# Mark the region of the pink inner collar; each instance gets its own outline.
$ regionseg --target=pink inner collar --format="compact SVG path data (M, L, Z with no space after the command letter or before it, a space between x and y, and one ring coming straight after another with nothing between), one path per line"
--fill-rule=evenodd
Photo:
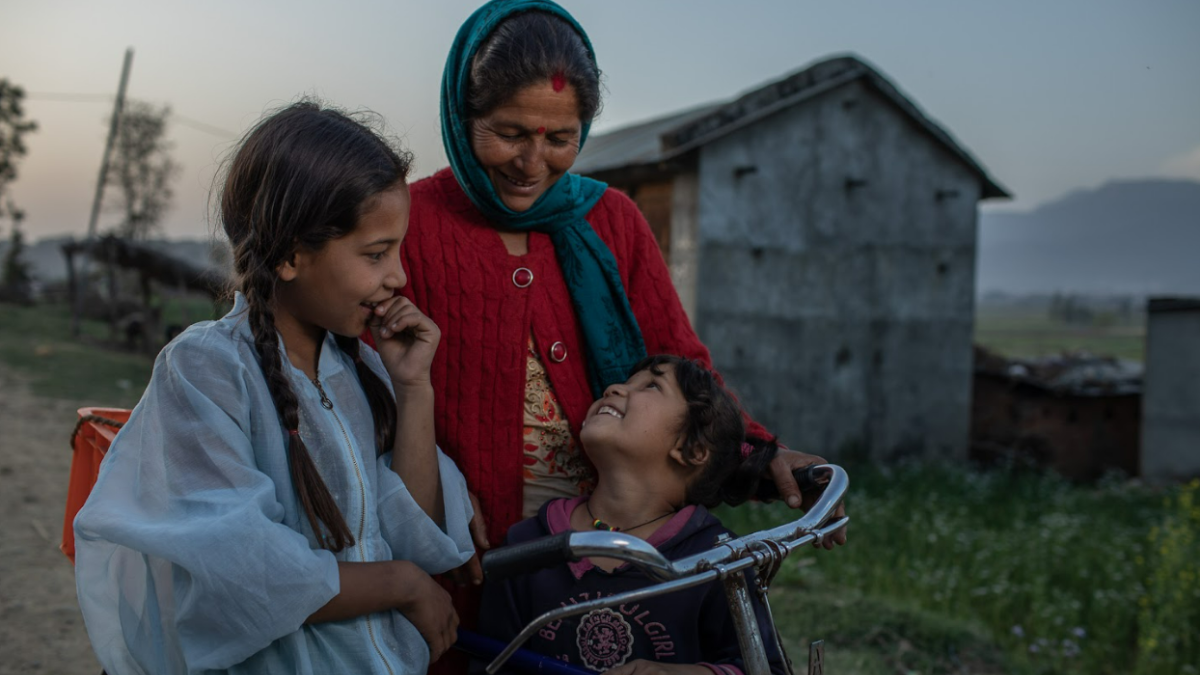
M557 534L571 529L570 518L574 510L589 498L588 494L571 499L557 499L550 503L547 509L547 522L551 534ZM680 510L646 540L651 545L657 547L675 537L688 522L696 509L695 505L689 505ZM568 564L576 580L581 578L586 572L594 567L590 559L585 558L580 561ZM628 564L623 564L619 569L625 568Z

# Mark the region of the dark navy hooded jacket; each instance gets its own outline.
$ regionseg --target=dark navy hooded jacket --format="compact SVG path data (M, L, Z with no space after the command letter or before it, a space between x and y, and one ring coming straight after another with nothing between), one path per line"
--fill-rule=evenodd
M640 601L593 611L544 626L524 647L588 670L602 672L637 659L708 666L717 675L740 675L744 668L734 626L722 585L715 582ZM609 573L584 560L485 585L478 630L483 634L506 642L516 636L531 620L552 609L643 588L656 582L634 567L626 564ZM733 534L702 506L689 506L677 513L647 540L672 561L711 549L721 534ZM541 508L538 515L515 524L508 532L506 544L517 544L568 530L571 511L587 497L552 500ZM780 675L786 672L762 605L750 581L751 594L773 673Z

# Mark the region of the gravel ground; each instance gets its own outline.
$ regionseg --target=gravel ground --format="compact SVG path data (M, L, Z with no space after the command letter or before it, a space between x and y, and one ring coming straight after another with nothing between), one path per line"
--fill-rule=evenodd
M96 675L101 670L91 650L77 603L73 570L70 562L59 550L71 458L68 441L76 419L75 403L32 396L25 382L0 364L0 572L0 675L20 673L77 674Z

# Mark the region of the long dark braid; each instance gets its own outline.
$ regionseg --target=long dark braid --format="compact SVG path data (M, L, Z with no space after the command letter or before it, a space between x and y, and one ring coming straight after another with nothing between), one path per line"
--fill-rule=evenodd
M280 353L278 335L270 302L273 280L260 273L242 285L249 304L249 320L261 366L274 404L288 435L289 467L295 490L311 527L321 545L335 552L354 545L355 539L346 521L319 472L305 443L299 433L299 403L286 372Z
M356 542L299 432L299 402L282 360L273 311L278 267L299 248L318 250L328 241L352 232L360 216L374 206L377 195L404 182L411 165L411 155L394 148L365 123L338 111L304 100L267 117L246 136L228 166L220 201L221 221L234 251L235 271L249 307L248 318L260 364L287 441L291 477L302 508L321 546L336 552ZM358 375L372 411L378 454L393 448L397 415L395 402L385 385L359 358L357 337L336 336L339 347L355 361Z

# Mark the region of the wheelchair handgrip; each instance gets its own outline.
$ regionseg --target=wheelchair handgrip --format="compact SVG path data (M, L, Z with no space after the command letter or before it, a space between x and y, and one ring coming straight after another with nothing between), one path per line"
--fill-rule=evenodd
M818 481L818 465L811 465L793 470L792 474L803 494L823 489L824 485ZM780 495L776 483L767 476L759 481L755 497L761 501L771 501L779 499Z
M487 552L482 558L481 564L485 578L489 581L496 581L550 567L575 560L571 552L569 541L572 531L568 530L558 534L519 544L501 547Z

